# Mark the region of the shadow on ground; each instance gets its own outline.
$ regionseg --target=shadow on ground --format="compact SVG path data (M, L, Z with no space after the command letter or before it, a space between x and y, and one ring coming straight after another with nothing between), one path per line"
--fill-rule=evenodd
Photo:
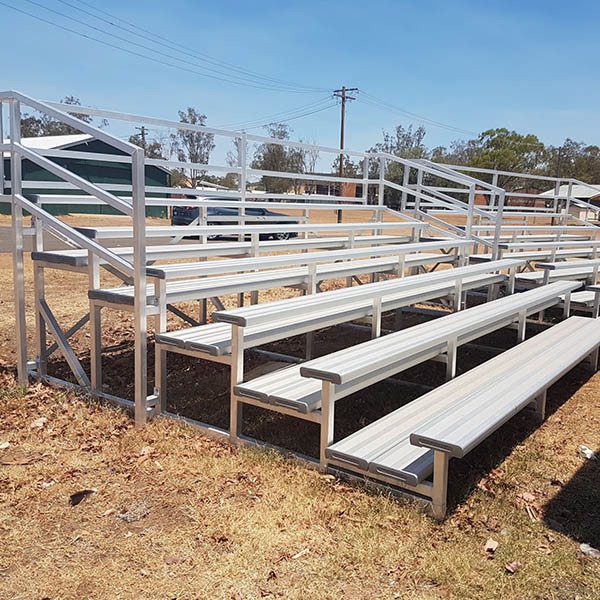
M227 430L229 421L229 370L227 366L169 352L168 361L168 411ZM445 365L430 361L401 373L398 377L381 382L346 398L336 404L335 441L342 439L425 393L425 387L436 387L444 383ZM539 425L533 413L526 410L514 417L462 460L452 460L450 466L449 513L472 492L480 481L501 464L517 445L523 442ZM600 546L600 510L599 461L589 461L548 506L546 516L548 525L579 540ZM291 451L316 458L319 453L319 429L316 424L248 405L244 409L243 434ZM124 342L118 349L103 354L104 391L128 399L133 399L133 344ZM515 343L515 331L502 330L477 340L477 345L460 347L458 358L458 374L481 364ZM370 328L339 326L315 333L315 357L321 356L370 339ZM590 378L590 371L581 366L574 369L548 391L547 415L552 414ZM304 354L304 338L299 336L268 345L265 349L298 357ZM50 375L71 379L66 362L56 360L49 364ZM248 373L264 364L266 358L247 351L244 371ZM404 317L402 327L408 327L429 318L422 315L410 314ZM152 342L148 348L149 366L154 362L154 346ZM84 368L89 371L89 356L84 354L80 356ZM149 369L148 394L152 391L155 382ZM394 326L389 319L383 326Z

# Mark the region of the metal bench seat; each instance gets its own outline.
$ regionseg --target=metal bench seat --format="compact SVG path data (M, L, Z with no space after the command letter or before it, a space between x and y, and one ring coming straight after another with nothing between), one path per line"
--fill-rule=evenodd
M308 283L309 269L305 267L266 270L184 280L167 281L166 286L166 302L174 303L249 291L289 286L300 286ZM357 260L316 265L315 284L326 279L334 279L364 274L394 272L398 270L399 262L397 258L387 258ZM135 289L132 285L107 289L89 290L88 295L89 299L114 304L133 306ZM448 255L428 253L406 255L404 266L408 268L454 261L455 257ZM147 288L148 304L157 306L161 300L156 296L155 285L149 284Z
M455 340L456 347L512 323L521 316L524 326L524 318L557 303L561 294L576 289L580 284L576 282L558 282L526 292L507 297L442 317L404 330L362 343L304 363L299 366L295 365L235 386L234 392L237 396L250 398L276 406L282 406L300 413L306 413L320 409L323 399L318 395L324 381L336 384L335 398L339 399L385 378L440 355L448 350L449 340Z
M288 311L287 317L281 317L244 328L244 348L250 348L277 340L362 318L372 313L373 303L371 297L365 296L355 299L339 290L334 293L338 300L335 309L327 304L320 311L318 305L316 310L295 313ZM158 334L154 337L160 344L166 344L193 352L201 352L214 356L222 356L231 353L232 326L225 321L171 332ZM455 289L454 281L446 280L437 283L421 284L402 290L392 290L381 297L381 308L383 312L444 296L453 293ZM480 274L467 277L463 280L463 291L500 283L506 279L506 275L496 274Z
M429 491L435 515L443 518L446 508L447 462L451 456L462 457L523 408L534 401L539 415L543 419L545 407L545 390L585 357L590 356L593 368L597 370L598 350L600 343L600 321L583 317L572 317L494 358L402 407L327 448L326 457L331 464L358 471L400 486L420 487L419 492ZM422 486L433 471L433 484Z
M251 255L253 251L252 242L224 242L186 243L146 246L146 256L148 261L168 260L217 256L238 256ZM261 253L277 252L293 250L322 249L340 249L349 247L348 237L324 237L322 238L298 238L286 240L267 240L259 242L259 249ZM59 266L63 265L78 268L84 268L88 266L88 250L78 250L34 251L31 256L33 260ZM410 236L386 235L375 235L371 236L354 236L353 247L359 247L392 244L401 244L411 241ZM123 258L132 259L133 255L133 247L116 247L110 249L113 253Z
M333 445L326 450L326 455L332 462L347 466L352 464L363 470L393 478L410 485L416 485L428 477L433 469L433 451L412 445L410 441L410 435L445 411L456 406L461 399L475 392L481 394L494 388L498 381L511 376L523 363L524 352L529 352L543 340L545 344L554 344L562 339L564 328L556 326L545 331L542 337L536 336L450 381L378 420L363 429ZM418 459L421 466L419 473L414 471L414 462Z
M521 251L503 252L501 257L507 259L511 258L518 259L522 259L530 261L540 260L548 260L558 258L562 258L594 256L599 250L589 247L583 247L585 248L552 250L550 249L541 250ZM493 260L493 253L476 253L469 256L470 262L480 262Z
M553 270L528 272L517 274L516 278L519 283L538 285L547 281L570 280L582 280L589 279L594 273L594 265L586 265L573 268L568 268Z
M484 396L477 390L462 397L459 403L444 411L440 411L435 418L411 434L411 443L418 446L446 452L450 456L461 458L528 404L581 361L595 352L600 344L600 321L583 317L573 317L556 326L557 336L539 336L534 337L525 350L519 347L514 349L516 359L513 364L514 369L509 375L505 372L494 378L496 385L487 385ZM501 362L502 354L494 360L494 366ZM489 368L486 376L492 377Z
M565 281L552 284L503 298L448 315L440 319L415 326L407 330L388 335L365 343L359 351L353 352L357 347L314 360L302 365L302 374L307 377L314 377L337 384L347 384L367 372L385 365L393 365L396 361L397 341L415 335L418 342L431 332L432 340L442 339L447 344L448 340L454 338L459 344L468 342L515 321L518 315L524 317L541 311L558 303L560 295L571 292L582 285L578 282Z
M353 232L398 229L421 230L428 226L422 221L369 221L363 222L329 223L253 223L225 225L170 225L148 226L144 229L146 238L164 237L180 238L186 236L204 236L219 235L230 236L271 235L279 233L305 233L315 234L340 231L344 232L349 231ZM98 240L105 239L133 239L135 230L130 226L100 226L98 227L74 227L74 229L87 237Z
M571 305L579 305L588 307L592 307L594 303L596 296L596 292L589 290L584 290L571 293Z

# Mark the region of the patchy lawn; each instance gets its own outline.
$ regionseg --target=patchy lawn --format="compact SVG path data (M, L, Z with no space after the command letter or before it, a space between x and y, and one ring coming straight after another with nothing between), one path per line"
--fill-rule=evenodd
M495 468L478 472L444 524L437 524L409 503L323 475L272 452L249 448L235 448L210 440L189 426L161 419L138 431L121 411L35 384L26 394L14 386L13 376L6 369L0 376L0 598L332 598L600 598L600 560L587 557L579 550L581 541L600 546L599 461L587 461L576 452L580 443L600 448L598 376L584 384L565 404L551 393L551 414L545 424L516 446ZM86 490L96 490L72 507L71 495ZM499 543L495 552L485 551L489 538ZM464 472L452 466L459 484ZM512 563L516 572L512 575L505 566Z

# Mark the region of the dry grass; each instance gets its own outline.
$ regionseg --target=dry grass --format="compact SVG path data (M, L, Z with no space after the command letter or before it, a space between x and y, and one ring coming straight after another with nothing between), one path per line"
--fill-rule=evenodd
M515 418L465 460L451 463L451 514L444 524L436 524L413 505L376 491L338 481L269 451L232 447L209 439L187 425L158 419L142 430L134 430L128 417L118 410L35 384L25 393L15 387L12 369L12 307L9 257L0 258L0 356L5 366L0 373L0 542L0 599L65 598L413 598L594 599L600 597L600 560L585 557L578 548L582 541L600 548L600 461L586 461L576 452L580 443L600 450L600 374L591 379L583 367L575 370L549 392L549 419L537 429L525 415ZM71 323L87 307L78 276L66 273L48 274L48 295L57 314ZM401 401L399 387L375 387L369 396L350 398L339 429L351 427L353 412L381 403L386 410ZM197 403L218 402L218 392L201 386L206 374L190 363L179 389ZM127 340L130 331L115 314L108 319L108 335ZM87 489L97 490L76 506L69 505L70 494ZM253 427L264 433L283 422L263 423L258 415ZM493 556L483 549L489 537L500 543ZM291 423L289 428L297 437L310 438L311 433ZM515 574L508 574L505 564L515 561L523 564ZM86 341L84 332L76 344L82 350ZM430 377L433 370L413 375ZM115 373L128 373L123 365Z
M445 524L437 525L413 506L386 496L342 483L264 450L234 448L211 441L187 426L159 419L138 432L121 412L35 385L25 396L16 391L8 373L2 376L0 439L11 444L1 452L0 549L0 598L292 598L597 598L600 594L599 563L580 554L577 540L598 541L598 468L578 457L576 447L582 440L598 448L598 384L589 382L495 468L479 477ZM69 503L69 495L92 487L98 491L73 508ZM489 536L500 542L492 560L483 549ZM523 565L515 575L507 574L504 564L516 561ZM41 417L47 419L41 428L31 426ZM526 509L527 504L537 520L532 521Z

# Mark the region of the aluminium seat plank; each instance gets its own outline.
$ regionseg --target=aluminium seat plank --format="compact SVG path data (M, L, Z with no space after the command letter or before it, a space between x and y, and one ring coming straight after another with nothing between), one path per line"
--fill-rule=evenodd
M573 317L556 326L562 334L562 341L536 348L537 352L530 352L526 355L521 354L523 361L520 366L510 378L499 380L496 386L483 399L474 394L466 395L454 409L444 411L426 425L411 434L411 441L413 445L445 449L451 456L462 457L518 412L540 392L554 383L600 345L600 320L586 317ZM537 343L543 342L543 337Z

